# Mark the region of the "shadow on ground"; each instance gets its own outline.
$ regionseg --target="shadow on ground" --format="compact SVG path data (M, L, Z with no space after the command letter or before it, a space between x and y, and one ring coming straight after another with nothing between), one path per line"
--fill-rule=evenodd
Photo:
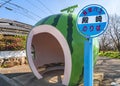
M39 81L33 74L33 73L28 72L30 73L20 73L6 74L5 75L1 74L0 75L0 86L65 86L61 84L63 76L63 70L58 70L54 71L48 72L43 75L44 78L43 79L39 79Z

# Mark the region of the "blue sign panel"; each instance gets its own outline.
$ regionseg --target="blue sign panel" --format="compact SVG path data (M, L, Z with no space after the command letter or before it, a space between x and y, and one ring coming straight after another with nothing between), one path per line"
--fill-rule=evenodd
M101 34L107 29L108 23L109 20L107 11L103 7L99 5L93 4L94 5L89 5L85 7L78 13L77 20L77 25L79 33L80 33L86 37L88 38L91 37L95 37Z

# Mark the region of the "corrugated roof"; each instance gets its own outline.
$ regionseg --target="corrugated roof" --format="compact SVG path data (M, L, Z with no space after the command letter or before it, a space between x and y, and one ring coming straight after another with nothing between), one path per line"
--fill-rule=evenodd
M0 21L0 34L4 34L17 35L25 35L32 29L32 25L27 24L16 21L12 20L6 19L1 18Z

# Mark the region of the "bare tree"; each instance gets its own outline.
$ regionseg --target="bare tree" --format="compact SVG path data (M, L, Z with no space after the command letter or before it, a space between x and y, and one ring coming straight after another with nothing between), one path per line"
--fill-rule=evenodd
M110 16L110 19L108 28L107 32L108 31L111 38L117 50L120 52L120 16L116 15L112 16Z
M112 50L115 48L113 48L113 44L109 35L107 31L105 33L101 35L99 39L100 51L104 51L103 52L105 51Z
M100 46L100 50L103 51L114 50L118 50L120 53L120 16L114 15L109 17L111 18L110 19L107 31L102 35L101 35L99 40Z

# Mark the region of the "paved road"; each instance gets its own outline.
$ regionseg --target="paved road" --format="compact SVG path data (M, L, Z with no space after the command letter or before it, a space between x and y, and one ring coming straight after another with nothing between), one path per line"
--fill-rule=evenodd
M31 71L28 65L23 65L21 66L17 66L10 68L6 68L0 69L0 74L1 72L0 77L0 86L65 86L60 82L62 82L63 74L64 71L63 70L59 70L48 72L43 75L44 78L39 80L37 79Z
M55 71L52 75L50 71L50 73L47 74L52 76L49 76L47 77L46 75L46 78L39 80L37 80L33 74L32 74L30 69L28 65L23 65L25 66L17 66L12 68L12 69L10 68L0 69L0 73L6 74L8 76L6 77L1 75L0 76L3 76L2 77L2 78L0 77L0 86L10 86L11 83L9 83L10 82L12 82L16 84L16 83L20 85L16 85L19 86L62 86L60 82L61 82L61 79L63 76L58 76L56 74L60 73L60 75L61 75L62 71L61 72L59 71ZM111 86L111 83L116 84L120 84L120 59L112 59L104 57L99 57L97 63L95 67L95 72L103 72L105 76L101 86ZM113 85L116 86L120 86L120 85ZM8 82L7 84L7 81L10 81ZM12 74L7 74L10 73ZM58 82L57 84L55 83ZM8 80L6 81L4 80ZM10 78L7 78L8 77ZM4 84L1 84L2 83ZM34 84L35 83L37 84ZM52 84L49 84L50 83Z
M97 63L95 67L95 72L103 72L104 74L104 79L102 83L104 84L101 86L111 86L111 82L112 83L116 84L114 83L119 84L118 86L120 86L120 63L120 59L112 59L104 57L100 57L100 59L99 57ZM118 85L114 85L116 86Z

